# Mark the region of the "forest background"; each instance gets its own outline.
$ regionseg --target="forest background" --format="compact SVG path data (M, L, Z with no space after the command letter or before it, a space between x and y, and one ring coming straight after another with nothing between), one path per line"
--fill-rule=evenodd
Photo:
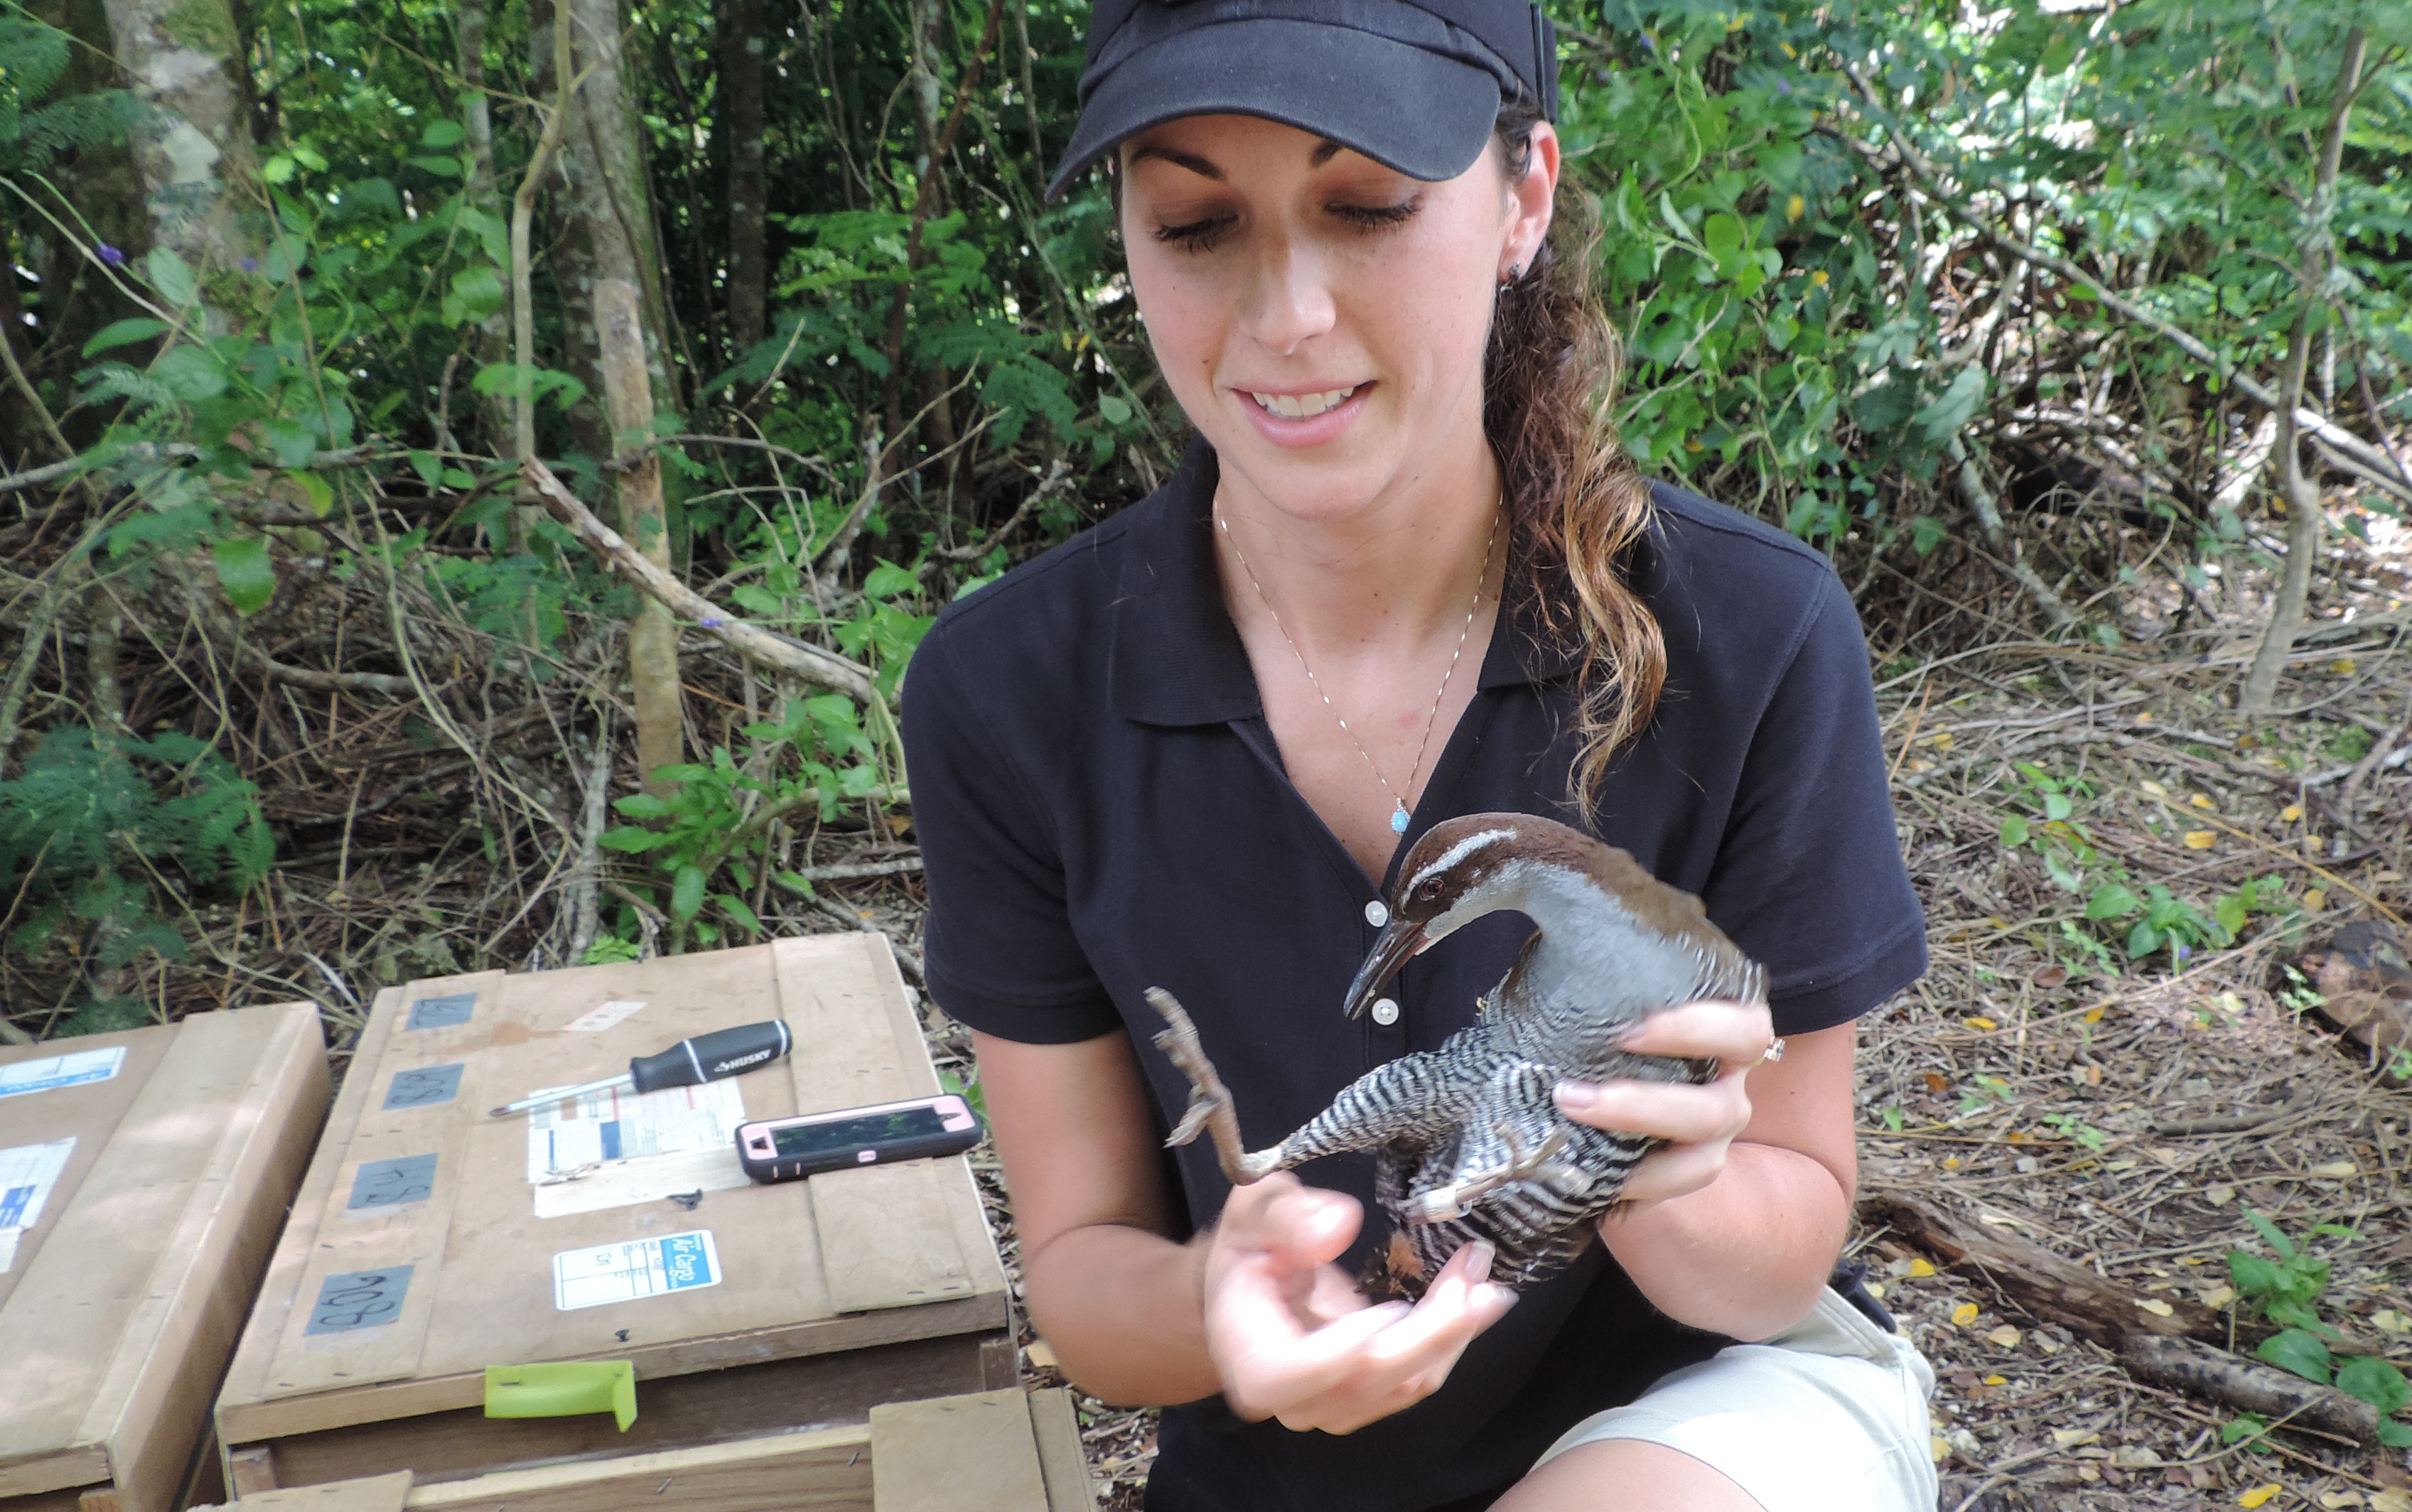
M376 989L418 976L632 959L813 928L886 928L915 972L918 857L892 708L915 644L940 607L1149 491L1176 460L1184 426L1147 359L1101 183L1042 204L1045 169L1070 135L1086 7L1052 0L0 0L0 1040L25 1044L247 1002L317 997L342 1046ZM1597 277L1629 349L1614 416L1642 468L1766 518L1831 556L1869 624L1909 852L1937 929L1938 974L1891 1072L1862 1094L1876 1134L2009 1120L2075 1167L2104 1162L2116 1118L2013 1098L2021 1076L2087 1088L2088 1050L1984 1061L2008 1015L1987 993L2102 994L2238 1005L2171 1020L2190 1035L2324 1034L2351 1127L2390 1152L2412 1031L2331 1012L2295 963L2335 917L2394 922L2405 899L2412 324L2412 10L2345 0L1772 6L1557 1L1570 185L1600 230Z

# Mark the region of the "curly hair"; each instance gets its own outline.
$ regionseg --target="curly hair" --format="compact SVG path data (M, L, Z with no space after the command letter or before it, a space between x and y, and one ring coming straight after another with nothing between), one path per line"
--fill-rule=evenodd
M1572 774L1574 793L1587 808L1595 800L1618 750L1648 727L1665 681L1666 653L1659 624L1626 580L1625 562L1653 521L1650 488L1618 443L1611 417L1622 364L1621 345L1596 296L1591 267L1599 237L1596 214L1582 194L1561 185L1550 236L1531 262L1498 295L1485 361L1485 429L1502 470L1510 530L1511 573L1547 635L1580 646L1578 755ZM1534 130L1542 115L1530 100L1503 105L1493 129L1511 183L1531 171Z

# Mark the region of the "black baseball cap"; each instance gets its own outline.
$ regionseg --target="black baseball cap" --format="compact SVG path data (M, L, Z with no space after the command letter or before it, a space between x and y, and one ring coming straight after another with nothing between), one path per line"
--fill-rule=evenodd
M1453 178L1470 167L1485 147L1502 102L1523 97L1554 121L1557 106L1555 35L1539 6L1527 0L1096 0L1080 94L1081 111L1074 137L1048 188L1049 200L1060 198L1079 175L1131 135L1173 119L1205 113L1248 114L1292 125L1349 148L1408 176L1430 183Z

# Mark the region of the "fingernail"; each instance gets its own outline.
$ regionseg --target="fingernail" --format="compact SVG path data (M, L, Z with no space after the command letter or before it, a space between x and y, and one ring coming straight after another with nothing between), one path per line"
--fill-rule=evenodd
M1625 1026L1617 1033L1616 1041L1620 1048L1627 1050L1636 1049L1648 1034L1649 1024L1644 1020Z
M1560 1081L1553 1087L1553 1098L1558 1108L1570 1113L1579 1113L1590 1110L1597 1101L1597 1091L1589 1084L1571 1081Z
M1477 1240L1467 1246L1469 1253L1467 1278L1469 1284L1478 1284L1487 1282L1495 1257L1495 1247L1488 1241Z

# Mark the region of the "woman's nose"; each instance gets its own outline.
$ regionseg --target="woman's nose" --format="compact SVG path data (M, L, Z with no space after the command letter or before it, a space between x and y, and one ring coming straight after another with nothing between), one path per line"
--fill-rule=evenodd
M1286 246L1270 249L1260 265L1249 313L1253 337L1274 355L1289 356L1313 338L1330 331L1334 322L1334 306L1320 260L1305 249Z

